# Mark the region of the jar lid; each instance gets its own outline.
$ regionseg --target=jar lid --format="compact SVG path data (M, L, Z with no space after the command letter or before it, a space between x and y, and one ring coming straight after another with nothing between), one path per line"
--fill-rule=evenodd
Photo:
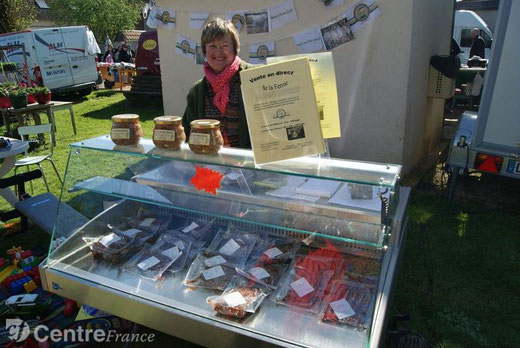
M168 125L173 124L182 120L182 117L178 116L159 116L154 118L154 122L155 124Z
M200 120L195 120L190 123L191 128L198 129L209 129L218 128L220 125L220 121L212 119L198 119Z
M135 114L119 114L111 117L112 122L123 123L128 123L135 122L139 120L139 115Z

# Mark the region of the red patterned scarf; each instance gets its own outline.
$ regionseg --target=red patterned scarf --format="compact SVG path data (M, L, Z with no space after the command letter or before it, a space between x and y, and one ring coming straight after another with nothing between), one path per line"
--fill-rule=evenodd
M216 73L206 62L204 65L204 70L205 76L211 85L215 95L213 102L220 112L224 115L229 101L230 82L235 73L239 70L241 60L237 55L234 60L226 69L219 73Z

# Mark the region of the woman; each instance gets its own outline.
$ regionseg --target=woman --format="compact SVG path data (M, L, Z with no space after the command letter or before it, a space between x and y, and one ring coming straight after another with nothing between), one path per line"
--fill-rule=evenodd
M102 59L103 62L112 63L114 62L114 52L113 45L110 44Z
M204 77L196 83L190 90L187 97L187 105L183 118L183 125L188 138L190 133L190 121L203 118L220 120L221 128L224 139L224 146L247 148L251 148L246 118L240 90L240 71L253 66L240 60L238 56L240 45L239 37L235 27L230 21L219 18L215 18L209 21L203 29L201 39L202 50L207 61L204 65Z

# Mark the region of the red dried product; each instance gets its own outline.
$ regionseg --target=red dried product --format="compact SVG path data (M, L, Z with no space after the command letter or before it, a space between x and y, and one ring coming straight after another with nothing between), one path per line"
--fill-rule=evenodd
M259 297L263 293L261 289L253 288L237 288L229 291L227 293L236 292L240 293L246 302L243 304L236 306L230 306L226 301L224 296L214 297L209 297L207 301L211 306L214 310L224 315L229 316L236 318L242 319L247 315L247 311Z

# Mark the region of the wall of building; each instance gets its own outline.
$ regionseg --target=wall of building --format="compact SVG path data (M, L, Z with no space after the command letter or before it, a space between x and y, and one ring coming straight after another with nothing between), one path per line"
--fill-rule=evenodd
M435 145L439 138L442 121L443 101L426 99L430 55L448 52L453 11L453 0L424 1L420 0L386 0L377 2L383 14L372 23L355 33L355 40L332 50L335 64L342 129L342 138L329 140L330 153L334 157L403 164L408 171L420 158ZM282 3L285 0L251 0L239 4L222 0L157 0L156 5L177 10L175 30L158 28L163 81L164 109L167 114L182 115L186 104L185 96L195 81L202 77L202 67L175 53L176 32L200 43L200 30L189 30L188 11L209 11L214 15L224 16L226 11L261 9ZM299 20L266 34L241 35L242 47L241 57L247 60L248 44L274 40L276 44L276 56L298 53L292 35L326 23L342 13L357 1L346 0L345 5L332 9L324 8L320 1L294 0Z

